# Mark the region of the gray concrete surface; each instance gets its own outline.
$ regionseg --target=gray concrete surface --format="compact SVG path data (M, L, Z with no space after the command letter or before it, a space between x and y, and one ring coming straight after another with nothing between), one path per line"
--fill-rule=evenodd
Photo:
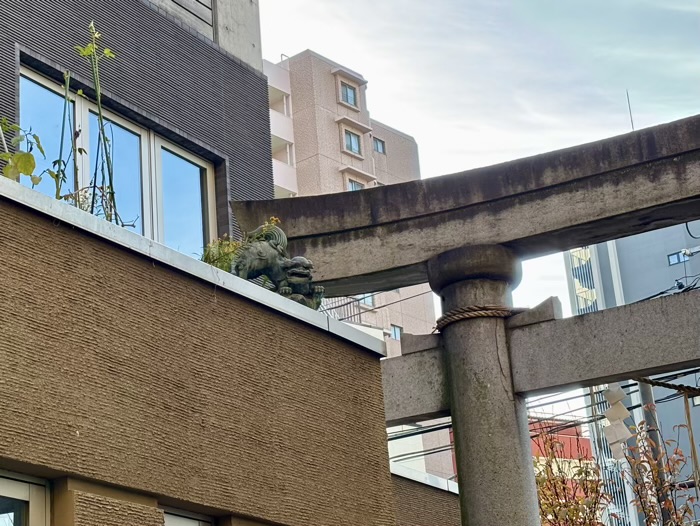
M432 419L449 415L449 400L447 387L443 352L441 348L433 348L382 360L382 376L386 419L388 427Z
M511 524L521 526L535 526L540 523L530 448L525 400L513 393L504 318L472 318L454 322L443 329L442 338L450 398L460 496L462 524L472 526L491 526L495 524ZM430 282L443 301L443 312L470 305L508 305L511 283L519 279L519 264L514 254L499 246L481 246L457 250L440 255L429 262Z
M282 218L290 240L290 252L310 257L317 267L317 279L325 285L329 296L385 290L427 281L426 262L432 257L460 246L490 243L508 246L525 258L581 246L700 218L700 120L698 116L581 146L452 175L346 193L281 200L231 203L235 214L245 230L250 230L272 215Z
M700 326L697 322L697 314L700 309L700 292L692 291L566 319L535 324L509 331L509 342L515 392L532 394L558 391L564 387L588 386L700 366Z

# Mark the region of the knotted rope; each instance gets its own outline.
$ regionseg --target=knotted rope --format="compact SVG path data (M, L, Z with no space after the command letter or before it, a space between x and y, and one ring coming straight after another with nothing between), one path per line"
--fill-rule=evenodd
M649 378L643 377L638 378L634 378L635 381L645 383L650 385L664 388L672 390L688 395L692 397L700 396L700 387L694 387L686 385L681 384L677 384L655 380Z
M528 309L517 309L499 305L476 305L457 308L446 313L437 320L436 325L436 330L441 331L447 326L457 321L476 318L489 317L507 318L515 314L523 312Z

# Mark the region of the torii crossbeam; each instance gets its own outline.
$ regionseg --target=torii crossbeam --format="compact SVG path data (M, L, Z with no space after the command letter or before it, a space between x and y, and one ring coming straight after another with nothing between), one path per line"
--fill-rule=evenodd
M438 344L385 362L385 397L388 422L416 421L434 415L451 414L453 422L463 524L470 526L514 525L533 526L539 523L524 395L700 364L699 336L695 321L700 292L558 321L553 302L531 312L509 317L510 292L519 279L521 259L600 242L700 218L700 120L698 116L590 144L453 175L354 192L280 200L231 203L242 229L250 230L272 215L282 218L290 241L290 252L312 259L318 270L317 278L331 296L386 290L428 281L441 297L443 312L455 314L443 325ZM680 322L691 345L677 345L673 331ZM591 345L587 336L594 329L601 341Z

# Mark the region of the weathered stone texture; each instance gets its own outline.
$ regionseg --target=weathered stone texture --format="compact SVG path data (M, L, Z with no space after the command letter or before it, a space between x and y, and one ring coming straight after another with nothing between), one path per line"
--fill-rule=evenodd
M0 198L0 312L0 360L4 373L0 378L3 400L0 406L0 463L23 462L64 474L82 477L215 510L219 514L238 514L287 525L388 525L393 523L379 360L373 354L228 292L36 214Z
M397 526L460 526L460 514L459 499L456 494L439 489L394 475L392 479L395 502Z

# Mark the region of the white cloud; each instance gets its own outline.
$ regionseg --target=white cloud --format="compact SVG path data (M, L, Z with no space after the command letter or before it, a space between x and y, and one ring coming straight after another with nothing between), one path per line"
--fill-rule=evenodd
M694 0L594 0L584 3L538 0L527 2L484 0L355 0L351 6L339 0L261 0L261 14L264 55L274 61L282 52L290 55L309 48L362 73L368 80L368 98L372 117L413 135L419 144L423 177L455 172L583 143L630 131L625 90L630 89L636 128L677 119L698 112L697 87L700 83L700 42L697 38L698 6ZM537 277L543 291L563 275L559 269ZM532 298L540 298L536 285L528 288Z

